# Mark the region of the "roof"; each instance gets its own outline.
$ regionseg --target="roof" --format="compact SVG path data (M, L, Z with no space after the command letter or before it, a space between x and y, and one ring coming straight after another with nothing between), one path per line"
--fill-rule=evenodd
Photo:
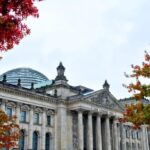
M42 82L50 80L46 77L46 76L38 71L35 70L30 68L15 68L17 69L13 69L8 71L4 73L0 76L0 80L2 81L4 75L6 75L6 76L7 83L14 84L12 85L17 85L18 83L18 79L22 80L21 81L21 86L24 87L31 87L31 83L38 84Z

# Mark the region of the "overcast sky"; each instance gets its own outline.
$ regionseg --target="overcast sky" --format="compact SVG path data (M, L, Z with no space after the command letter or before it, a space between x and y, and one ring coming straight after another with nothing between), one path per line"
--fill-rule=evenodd
M28 36L21 41L19 46L17 46L12 50L4 54L4 58L0 61L0 73L19 67L29 67L39 71L46 75L50 79L54 79L56 75L56 68L61 60L66 68L65 73L70 85L83 85L96 90L101 89L105 79L107 79L110 85L110 90L115 97L119 99L120 98L129 97L129 94L126 89L122 87L122 83L128 83L129 80L124 77L124 72L131 72L130 65L133 64L141 64L144 54L145 49L150 47L150 0L45 0L37 4L39 9L40 19L28 18L28 24L31 29L31 35Z

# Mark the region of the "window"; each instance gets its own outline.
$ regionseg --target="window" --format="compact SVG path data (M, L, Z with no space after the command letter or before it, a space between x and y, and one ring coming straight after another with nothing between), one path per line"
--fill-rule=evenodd
M26 111L21 111L20 120L22 122L26 122Z
M140 131L137 131L137 139L141 139Z
M12 108L10 108L8 107L6 111L8 116L11 117L12 115Z
M40 114L36 113L34 115L34 122L35 124L39 124L39 115Z
M38 134L35 130L33 133L33 140L32 147L33 149L31 150L38 150Z
M135 131L130 132L132 133L132 139L136 139L136 135Z
M128 127L126 130L126 138L129 138L130 136L130 131Z
M51 116L47 116L47 125L51 125Z
M45 139L46 137L45 142L45 150L50 150L50 133L46 133Z
M19 146L19 150L24 150L25 140L25 134L23 130L21 130L20 133Z

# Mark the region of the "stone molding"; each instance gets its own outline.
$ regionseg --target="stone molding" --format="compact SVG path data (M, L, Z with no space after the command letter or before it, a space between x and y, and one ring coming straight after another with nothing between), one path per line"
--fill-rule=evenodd
M8 101L5 103L7 107L16 108L16 103L14 102Z
M57 101L57 99L53 97L48 96L43 94L37 93L32 91L19 88L19 89L16 87L10 87L7 85L2 86L0 83L0 91L5 92L11 94L18 95L16 96L21 96L25 97L34 98L38 100L41 100L46 101L52 103L56 103Z
M25 111L29 111L30 109L31 108L27 105L21 104L21 108L20 109Z

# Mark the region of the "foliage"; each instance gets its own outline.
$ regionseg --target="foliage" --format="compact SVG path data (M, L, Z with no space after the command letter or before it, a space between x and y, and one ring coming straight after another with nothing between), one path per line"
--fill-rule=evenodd
M15 44L19 44L19 41L25 36L30 33L30 30L25 23L22 22L30 16L37 17L39 16L38 11L38 10L34 5L34 1L36 0L0 0L0 51L6 51L12 48ZM40 1L42 0L38 0L36 1Z
M146 124L150 126L150 104L146 105L143 104L142 101L143 98L150 98L150 83L148 82L147 83L147 84L142 83L141 81L142 79L146 79L147 82L150 78L150 55L149 53L145 51L145 59L141 66L137 65L132 65L132 74L130 75L126 75L126 77L130 78L135 79L135 83L130 83L128 86L124 85L128 90L128 91L133 93L133 99L135 99L136 100L136 104L127 105L125 109L124 116L125 117L121 120L124 121L128 121L133 123L135 128L139 128L140 126L141 125Z
M5 114L5 112L0 109L0 149L2 149L4 147L8 149L13 147L17 146L17 142L19 139L19 127L16 123L16 118L15 116L9 117Z

